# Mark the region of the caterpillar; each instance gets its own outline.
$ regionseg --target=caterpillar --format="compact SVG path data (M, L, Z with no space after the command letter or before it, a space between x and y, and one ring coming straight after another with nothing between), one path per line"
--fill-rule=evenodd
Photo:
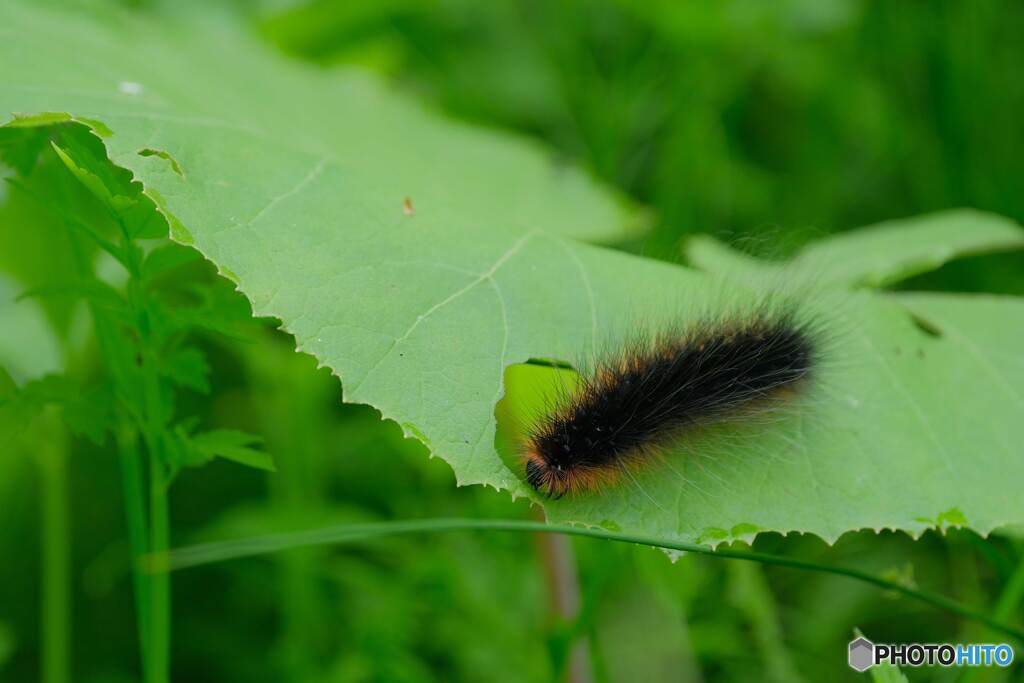
M688 430L712 422L750 414L793 393L810 378L818 360L819 346L813 321L801 319L792 306L781 311L764 306L755 313L733 318L710 319L644 338L636 337L583 373L578 388L567 392L527 432L523 451L526 481L540 493L554 499L569 494L596 491L613 482L632 465L655 458L687 434Z

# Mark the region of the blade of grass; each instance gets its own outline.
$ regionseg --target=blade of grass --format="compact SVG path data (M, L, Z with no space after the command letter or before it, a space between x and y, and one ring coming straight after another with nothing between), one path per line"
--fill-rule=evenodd
M579 618L581 600L575 555L570 539L561 535L549 534L535 534L536 548L542 567L549 598L549 614L553 623L575 623ZM589 683L594 680L591 664L589 641L587 634L577 633L566 642L567 650L564 654L564 679L569 683Z
M554 533L608 540L747 561L839 575L903 595L967 619L975 620L1024 644L1024 630L998 621L982 611L961 604L942 595L918 589L853 568L826 565L803 559L755 552L720 549L695 544L569 525L552 525L524 520L437 518L428 519L340 525L309 530L203 544L174 550L167 554L152 555L144 559L144 569L150 571L173 570L311 545L341 544L401 534L478 530L483 531L534 532Z

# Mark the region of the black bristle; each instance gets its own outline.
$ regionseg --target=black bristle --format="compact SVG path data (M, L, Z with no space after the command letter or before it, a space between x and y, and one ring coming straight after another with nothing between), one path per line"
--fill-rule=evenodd
M535 488L539 488L543 481L543 468L539 463L532 461L528 461L526 464L526 475L528 483Z
M810 333L790 316L763 316L742 322L702 325L691 330L630 345L619 357L602 363L584 377L583 386L536 426L529 442L534 456L527 463L527 480L536 490L546 486L548 494L563 494L573 472L591 473L618 467L627 459L674 438L690 426L727 417L807 378L814 361L815 349Z

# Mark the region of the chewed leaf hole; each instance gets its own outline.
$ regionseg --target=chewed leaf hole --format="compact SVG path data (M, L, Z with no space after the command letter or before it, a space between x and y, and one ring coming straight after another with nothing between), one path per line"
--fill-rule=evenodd
M557 359L537 358L531 358L525 363L528 365L543 367L563 369L564 370L575 370L575 366L569 362Z
M163 159L169 162L172 168L172 170L180 176L184 177L184 174L178 162L166 151L149 148L144 148L138 152L139 155L145 157L155 156Z
M523 463L521 455L523 442L531 427L548 411L560 396L564 396L578 386L581 377L568 363L547 359L531 359L525 363L508 365L504 373L504 394L495 407L496 428L495 447L505 465L520 478L524 477Z

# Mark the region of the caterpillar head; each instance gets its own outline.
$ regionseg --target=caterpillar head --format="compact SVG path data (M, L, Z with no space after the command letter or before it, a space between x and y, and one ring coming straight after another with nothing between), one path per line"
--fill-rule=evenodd
M551 498L558 499L565 495L571 488L572 475L571 470L558 465L552 465L539 453L535 449L531 449L527 452L525 469L527 482L537 491Z

